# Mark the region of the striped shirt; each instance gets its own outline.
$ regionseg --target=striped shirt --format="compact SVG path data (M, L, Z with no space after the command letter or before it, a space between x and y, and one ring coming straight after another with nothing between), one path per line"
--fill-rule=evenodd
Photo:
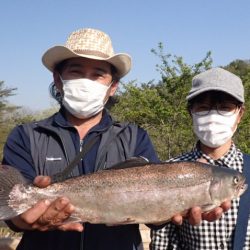
M170 222L164 228L157 230L151 230L151 239L150 250L182 250L186 249L191 250L203 250L232 249L232 242L234 229L236 224L238 207L239 205L239 198L233 200L231 208L225 213L224 212L220 219L213 222L202 221L199 226L191 226L186 219L180 227ZM195 161L198 159L202 158L206 159L208 163L215 165L222 166L222 165L242 172L243 168L243 153L233 144L226 155L217 160L214 160L199 150L197 146L193 151L172 159L168 161ZM250 224L249 222L247 232L244 250L250 250Z

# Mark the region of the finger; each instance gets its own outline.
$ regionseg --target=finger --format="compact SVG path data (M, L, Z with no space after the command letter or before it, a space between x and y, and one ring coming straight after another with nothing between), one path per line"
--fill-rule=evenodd
M220 219L223 213L223 209L220 207L218 207L209 212L203 214L202 217L205 220L210 222Z
M204 158L200 158L198 159L197 160L197 161L203 163L207 163L207 160Z
M33 184L38 187L43 188L47 187L48 186L51 184L51 178L48 176L37 176L34 180Z
M35 225L31 228L41 231L49 231L54 230L69 231L73 231L82 232L84 230L84 226L80 223L65 223L67 224L57 225L48 225L42 226L38 224Z
M228 211L231 207L231 201L229 200L227 200L223 202L220 207L223 209L223 213L224 212Z
M57 225L62 223L67 219L69 218L71 214L75 211L75 209L73 205L69 203L70 204L66 205L63 209L58 211L58 213L53 219L50 224L53 225Z
M45 212L48 208L50 204L50 201L46 200L44 200L37 203L31 208L27 210L27 211L20 215L21 220L26 223L31 225L32 224L38 220Z
M201 209L200 207L195 207L191 209L189 214L188 219L189 223L194 226L197 225L199 225L200 224L202 220L202 216Z
M172 222L173 223L177 225L182 225L183 221L183 219L182 215L178 215L180 214L173 216L171 220Z
M62 221L66 219L74 210L74 209L73 205L69 204L69 199L65 197L62 197L57 199L52 203L51 204L43 215L38 219L38 223L41 225L56 225L62 223Z
M84 230L84 226L80 223L66 223L68 224L64 224L57 227L59 230L66 231L75 231L82 232Z

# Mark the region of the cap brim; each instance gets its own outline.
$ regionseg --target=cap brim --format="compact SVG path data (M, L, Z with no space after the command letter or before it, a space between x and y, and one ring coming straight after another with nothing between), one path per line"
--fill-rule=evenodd
M228 91L228 89L226 89L219 87L207 87L209 88L204 88L202 89L189 94L188 95L186 98L187 101L189 101L199 95L205 92L212 91L220 91L230 95L239 101L243 103L244 103L244 100L240 97L235 94L235 93Z
M111 64L116 68L118 77L120 78L124 76L130 71L131 67L131 57L127 54L123 53L115 54L114 56L107 58L105 58L97 56L84 54L80 54L76 53L68 48L64 46L54 46L46 51L42 57L42 61L45 67L52 72L57 64L67 59L71 58L80 57L92 59L109 62Z

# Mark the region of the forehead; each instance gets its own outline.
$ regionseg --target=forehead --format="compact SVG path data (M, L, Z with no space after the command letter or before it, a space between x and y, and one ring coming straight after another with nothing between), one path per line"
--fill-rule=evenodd
M101 70L105 72L106 73L111 73L111 64L105 61L91 59L85 58L80 58L76 57L78 58L71 58L66 60L63 64L63 70L66 69L75 68L81 70Z
M199 102L197 103L209 102L213 103L218 102L225 102L225 101L234 103L237 102L238 102L237 99L230 95L224 92L220 91L208 91L199 95L192 100L193 103Z

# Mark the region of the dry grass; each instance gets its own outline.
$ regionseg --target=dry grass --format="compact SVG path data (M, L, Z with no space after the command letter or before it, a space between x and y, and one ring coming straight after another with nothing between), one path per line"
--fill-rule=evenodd
M22 234L20 233L16 233L11 230L6 226L2 226L1 224L0 229L0 239L3 238L17 238L21 237Z
M0 223L0 250L15 250L21 238L22 234L20 233L16 233L10 230L4 223Z

